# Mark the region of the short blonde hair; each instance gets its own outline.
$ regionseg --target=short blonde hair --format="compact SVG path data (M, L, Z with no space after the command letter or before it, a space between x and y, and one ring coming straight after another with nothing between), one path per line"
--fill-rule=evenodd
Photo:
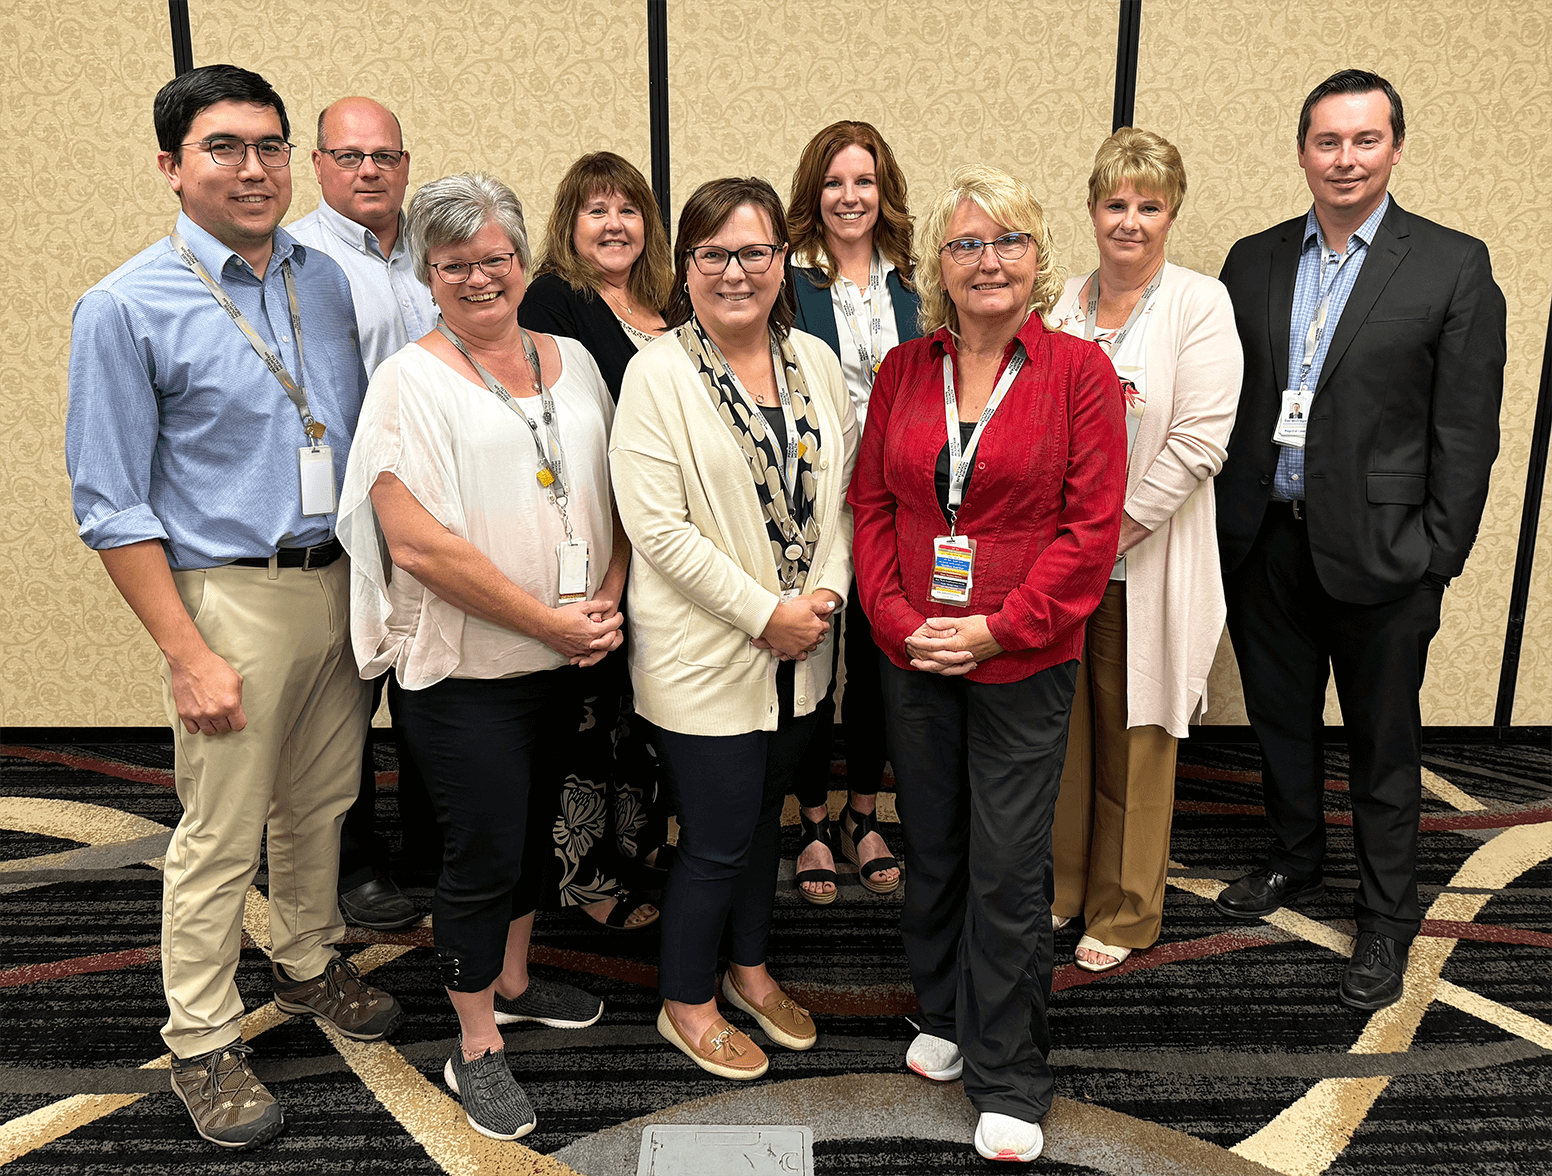
M919 327L925 336L944 326L958 336L958 313L944 289L942 278L942 249L949 224L962 201L972 201L1007 231L1030 232L1032 247L1037 251L1038 265L1028 310L1037 310L1044 316L1057 301L1065 283L1065 272L1056 264L1052 239L1040 202L1027 186L1003 171L989 166L973 165L960 168L952 176L949 187L938 196L923 222L920 239L918 284L921 300Z
M1088 182L1088 207L1091 211L1129 182L1138 193L1159 197L1167 204L1172 218L1178 214L1186 194L1187 180L1180 152L1167 140L1153 132L1126 127L1117 131L1102 143L1095 157L1094 167Z

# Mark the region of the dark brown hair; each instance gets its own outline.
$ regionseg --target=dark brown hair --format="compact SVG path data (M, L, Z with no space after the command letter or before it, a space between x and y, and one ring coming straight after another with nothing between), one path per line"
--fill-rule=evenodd
M543 254L533 274L555 273L577 291L591 294L599 290L602 278L595 268L578 254L575 245L575 224L583 205L597 194L618 194L635 207L643 219L644 247L632 266L627 285L633 299L660 312L673 286L668 236L657 214L656 202L648 181L633 164L613 152L603 151L584 155L569 167L558 186L546 232Z
M1392 147L1400 146L1405 140L1405 119L1401 98L1391 83L1376 73L1355 69L1345 69L1330 76L1315 87L1305 99L1300 115L1297 134L1297 142L1300 152L1304 150L1313 108L1321 100L1337 94L1363 94L1377 91L1385 94L1390 106L1390 121L1392 133Z
M860 146L873 157L879 197L879 209L873 242L884 258L894 265L901 282L911 287L916 263L912 252L913 220L908 210L907 183L891 149L876 128L867 122L842 120L832 124L816 134L804 148L792 181L788 223L794 254L814 257L826 277L824 287L831 286L838 276L833 260L825 249L820 203L825 175L836 155L850 145Z
M694 191L682 208L674 249L675 260L674 291L663 317L670 328L687 322L694 312L686 286L691 251L716 234L738 207L748 205L764 213L772 227L775 247L779 250L789 245L786 219L780 198L768 181L758 177L731 177L706 182ZM796 305L790 283L783 282L768 319L768 325L778 338L785 339L795 323Z

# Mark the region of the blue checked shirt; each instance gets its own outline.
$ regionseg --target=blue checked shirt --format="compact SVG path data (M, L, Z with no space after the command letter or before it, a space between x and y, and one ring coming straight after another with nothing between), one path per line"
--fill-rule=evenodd
M307 443L298 410L234 323L163 238L84 293L73 311L66 446L74 512L84 543L97 550L161 539L173 570L195 569L325 542L333 533L335 517L301 515L298 450ZM298 354L280 264L291 258L304 334L306 392L313 416L327 426L337 486L341 484L366 385L349 285L337 263L277 230L271 260L262 279L232 250L180 213L176 229L294 376Z
M1317 387L1330 342L1366 257L1368 248L1390 204L1388 194L1348 241L1348 260L1330 253L1312 206L1307 215L1293 301L1289 342L1289 388L1300 387L1307 333L1316 315L1322 291L1331 289L1324 328L1316 344L1313 363L1302 385L1312 390ZM1305 449L1283 446L1281 450L1273 482L1273 498L1280 500L1304 499Z

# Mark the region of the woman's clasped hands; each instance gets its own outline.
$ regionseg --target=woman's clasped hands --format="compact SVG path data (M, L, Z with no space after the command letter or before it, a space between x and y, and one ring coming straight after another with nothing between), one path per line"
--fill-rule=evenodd
M949 676L957 676L971 673L979 664L1004 651L989 629L986 616L976 614L958 617L927 617L920 628L906 638L905 645L913 669Z
M842 602L835 593L827 589L820 590L779 602L761 635L750 640L757 649L769 651L780 660L804 660L820 643L830 628L830 619Z
M561 606L551 610L549 630L542 640L553 649L566 657L572 666L589 667L595 665L623 643L623 614L619 611L618 602L600 596L590 600Z

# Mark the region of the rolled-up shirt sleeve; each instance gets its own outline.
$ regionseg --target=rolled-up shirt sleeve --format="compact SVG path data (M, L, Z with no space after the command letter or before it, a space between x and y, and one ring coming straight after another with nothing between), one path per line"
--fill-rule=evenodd
M168 538L168 533L149 503L150 482L160 424L152 354L142 347L132 323L133 309L107 291L90 291L77 304L73 314L69 374L69 400L66 427L66 462L72 485L72 506L82 540L94 550L118 547L146 540Z

